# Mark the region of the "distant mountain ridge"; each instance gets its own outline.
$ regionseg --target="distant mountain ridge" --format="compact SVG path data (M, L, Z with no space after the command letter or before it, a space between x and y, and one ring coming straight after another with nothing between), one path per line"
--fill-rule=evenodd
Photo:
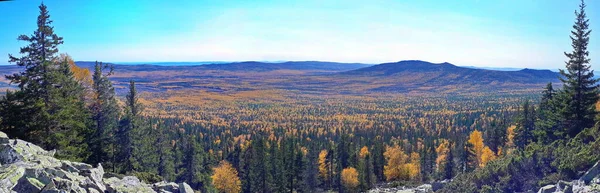
M139 90L150 92L164 92L170 90L194 89L212 92L233 92L259 89L271 89L290 90L309 93L339 93L343 94L394 93L420 93L429 92L442 93L480 91L498 92L500 90L517 90L540 89L548 82L559 83L559 74L548 70L542 70L524 69L516 71L505 71L478 69L457 66L450 63L434 63L417 60L408 60L404 61L373 65L357 63L345 63L310 61L305 61L270 63L253 61L216 64L190 65L173 65L137 64L133 65L121 64L114 64L115 72L111 79L116 86L118 93L123 93L129 81L133 80L139 83ZM0 74L11 74L19 71L23 68L11 65L9 66L0 66ZM92 70L95 62L79 61L77 65ZM0 90L15 86L9 86L7 80L0 79Z
M355 70L339 73L346 76L363 76L392 77L415 76L423 77L422 81L426 81L432 83L436 82L445 84L462 83L470 83L483 84L496 82L499 83L505 82L528 83L558 82L559 74L548 70L544 70L524 69L516 71L504 71L480 69L461 67L446 62L442 63L433 63L417 60L406 60L392 63L385 63Z
M195 63L191 62L186 64L194 64L192 65L159 65L151 63L147 64L142 63L133 65L129 64L119 64L115 63L115 69L123 69L135 71L144 70L163 70L167 69L172 70L182 70L186 69L205 70L243 71L254 72L265 72L279 70L319 71L329 71L338 72L359 69L365 67L371 66L371 65L359 63L344 63L332 62L310 61L298 61L276 62L243 61L245 62L212 63ZM91 69L96 62L84 61L79 61L75 64Z

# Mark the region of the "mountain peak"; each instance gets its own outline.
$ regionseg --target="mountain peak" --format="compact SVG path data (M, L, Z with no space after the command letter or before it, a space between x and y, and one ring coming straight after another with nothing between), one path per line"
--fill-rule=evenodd
M381 64L342 73L342 75L363 76L376 76L384 79L388 77L392 79L402 79L411 80L411 84L422 82L419 84L434 86L440 86L452 84L465 84L463 83L474 84L501 83L507 82L522 83L531 83L550 82L558 80L557 74L548 70L541 70L525 69L518 71L503 71L479 69L460 67L447 62L439 63L435 63L419 60L406 60L397 62Z

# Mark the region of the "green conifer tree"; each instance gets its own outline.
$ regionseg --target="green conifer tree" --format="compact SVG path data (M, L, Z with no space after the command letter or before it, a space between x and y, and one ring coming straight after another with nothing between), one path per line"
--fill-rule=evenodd
M0 101L2 117L0 128L13 137L24 139L41 145L44 149L58 149L57 156L61 158L71 159L79 161L86 158L84 138L87 134L88 120L88 114L83 101L83 87L75 80L67 62L57 59L58 45L63 44L63 38L55 34L47 7L43 3L39 6L40 14L37 19L37 28L31 36L19 35L18 40L29 42L27 46L20 48L21 57L9 56L9 62L14 63L20 67L24 67L24 71L6 76L9 81L18 85L18 91L10 92Z
M595 117L597 113L595 106L600 96L600 92L598 83L599 79L594 78L594 72L590 68L590 61L588 47L591 30L589 28L589 19L587 19L585 10L586 6L583 0L582 0L578 11L575 11L576 19L570 36L573 50L569 53L565 53L568 59L566 62L566 70L561 69L560 74L562 75L561 80L564 84L562 89L559 94L561 98L562 107L559 111L562 123L561 125L565 130L566 136L573 137L585 128L591 128L595 123Z
M514 143L519 149L523 149L526 145L534 141L533 131L535 130L535 112L534 107L530 104L528 100L523 103L522 109L517 121L517 126L515 129Z
M91 135L88 140L89 151L91 154L88 159L88 163L95 164L103 162L116 173L116 150L115 139L119 121L120 113L120 109L117 103L114 89L111 82L108 78L113 72L113 66L96 62L94 68L94 73L92 77L93 83L93 98L91 106L92 118L94 123L94 127Z
M178 181L184 181L188 183L193 189L198 190L202 192L209 192L212 188L211 183L212 185L211 174L211 169L208 161L209 159L202 146L198 143L198 139L193 135L189 135L186 139L186 143L183 164L183 173L179 176Z
M175 180L175 164L174 157L172 149L171 141L165 127L159 119L157 132L158 134L156 143L157 147L157 153L159 161L158 166L158 174L166 181L171 181Z
M537 120L535 122L535 126L534 135L538 142L547 143L557 139L557 136L564 136L563 131L557 129L557 125L558 121L555 96L556 96L556 92L553 88L552 83L548 83L544 89L542 93L542 97L539 105L538 112Z

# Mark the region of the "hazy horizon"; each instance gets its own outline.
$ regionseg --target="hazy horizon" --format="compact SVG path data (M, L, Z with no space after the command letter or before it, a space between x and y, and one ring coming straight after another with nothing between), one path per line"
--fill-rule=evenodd
M564 51L571 50L569 35L575 17L573 13L578 7L578 1L510 1L494 2L473 0L460 2L414 1L397 2L393 1L325 1L278 2L262 1L251 2L185 1L176 3L160 1L148 1L143 3L114 1L77 1L45 0L57 34L65 38L65 43L59 47L60 51L68 53L77 61L100 61L120 63L231 61L323 61L374 64L414 59L437 63L448 62L461 66L548 69L564 68ZM31 34L34 28L40 1L9 1L0 3L0 12L9 13L0 19L0 43L0 64L8 64L8 53L18 55L18 48L25 45L15 39L20 34ZM595 62L600 56L600 39L595 38L600 3L596 1L587 1L587 13L591 23L592 35L589 48L592 68L598 69Z

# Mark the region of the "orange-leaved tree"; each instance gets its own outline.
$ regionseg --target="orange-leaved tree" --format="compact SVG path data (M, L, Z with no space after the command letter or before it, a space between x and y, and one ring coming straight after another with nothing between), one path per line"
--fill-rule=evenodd
M481 158L483 153L484 145L482 134L480 131L476 130L474 130L470 135L468 141L468 143L472 145L473 151L475 154L476 159L477 163L475 165L481 166Z
M358 173L356 169L352 167L350 167L342 170L341 176L341 180L343 185L347 190L352 191L356 190L359 184L358 175Z
M484 167L488 162L496 159L498 157L495 154L489 147L485 146L482 152L480 164L480 167Z
M214 168L213 169L212 181L214 186L218 192L227 193L236 193L241 192L241 182L239 178L238 173L232 165L226 161L221 161L220 165Z

